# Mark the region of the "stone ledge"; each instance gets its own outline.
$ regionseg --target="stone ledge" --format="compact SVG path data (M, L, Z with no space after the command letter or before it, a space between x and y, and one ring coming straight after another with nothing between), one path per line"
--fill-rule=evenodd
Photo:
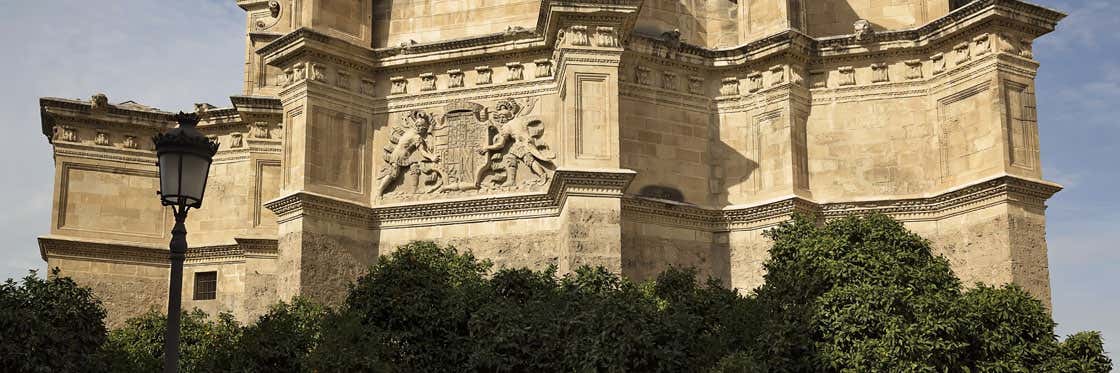
M280 223L289 222L307 216L323 217L370 229L407 226L457 224L469 222L558 215L568 196L583 196L620 198L637 172L629 170L581 169L563 168L556 170L548 190L542 193L506 194L425 202L372 206L309 192L296 192L265 203L265 207L277 214Z
M629 195L623 199L623 215L632 214L636 221L715 232L758 229L773 225L782 219L799 212L826 219L835 219L853 215L881 213L902 221L935 220L989 206L996 203L1013 202L1043 208L1047 199L1061 190L1061 186L1049 182L1004 175L995 177L972 184L953 188L945 192L927 197L902 198L839 202L818 202L794 196L747 206L734 206L718 210Z
M168 250L162 247L56 236L45 236L38 239L41 258L45 261L51 258L94 260L144 265L169 266L170 257ZM246 258L277 258L277 240L269 238L234 238L235 244L194 247L189 248L186 254L186 263L242 261Z

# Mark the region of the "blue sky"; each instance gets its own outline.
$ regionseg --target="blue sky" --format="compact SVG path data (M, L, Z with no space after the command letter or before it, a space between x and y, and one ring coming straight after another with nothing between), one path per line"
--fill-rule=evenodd
M43 96L88 99L95 91L107 93L112 103L133 100L170 111L191 109L196 101L228 106L228 96L240 93L243 65L243 12L230 0L119 0L95 2L72 0L0 0L0 44L9 48L0 62L0 125L5 134L0 151L0 205L7 209L0 217L0 279L23 276L28 268L42 269L35 238L49 231L53 168L50 146L40 132L37 98ZM1120 245L1120 173L1120 31L1120 0L1034 0L1038 3L1070 14L1056 32L1036 42L1035 55L1042 65L1037 83L1044 178L1063 184L1067 188L1050 200L1047 221L1054 313L1060 335L1088 329L1102 330L1113 358L1120 349Z

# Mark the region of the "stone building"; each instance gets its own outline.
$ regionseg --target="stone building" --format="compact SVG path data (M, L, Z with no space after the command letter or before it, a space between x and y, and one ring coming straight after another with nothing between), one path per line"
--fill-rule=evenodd
M220 141L204 208L191 213L183 306L251 318L273 303L299 294L331 302L378 257L411 240L426 239L467 248L501 266L558 267L563 272L583 264L602 265L636 279L647 278L669 265L692 266L744 291L760 285L769 244L761 232L799 212L826 218L882 211L933 241L965 282L1018 283L1048 303L1050 295L1044 220L1045 201L1061 187L1041 179L1032 40L1053 30L1064 14L1017 0L392 0L236 0L247 13L244 90L228 108L199 103L200 130ZM43 132L53 146L56 169L51 233L38 241L44 261L98 291L117 326L123 318L166 303L170 214L156 202L157 176L151 136L174 125L170 113L133 102L111 104L103 94L89 101L41 98Z

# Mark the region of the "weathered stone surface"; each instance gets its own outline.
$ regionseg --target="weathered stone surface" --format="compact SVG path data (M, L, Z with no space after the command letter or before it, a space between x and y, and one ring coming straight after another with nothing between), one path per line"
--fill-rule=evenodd
M184 305L249 320L277 301L301 295L337 304L347 286L381 256L412 240L430 240L467 249L501 267L558 268L563 274L580 265L601 265L637 279L650 278L668 266L693 266L735 288L749 291L762 283L769 242L761 232L799 212L826 219L871 212L887 213L933 241L965 282L1018 283L1044 300L1050 299L1045 239L1045 201L1061 188L1041 178L1032 40L1052 30L1062 14L1013 0L977 0L951 13L948 0L695 1L643 0L541 2L537 0L449 1L237 0L248 13L244 96L234 96L228 109L200 103L201 131L222 143L212 167L205 207L191 213ZM109 304L112 324L166 302L166 249L171 218L154 197L158 176L150 137L174 124L170 113L97 94L90 101L42 98L43 132L53 147L57 167L51 235L39 239L43 259L96 290ZM218 272L216 300L193 300L194 274Z

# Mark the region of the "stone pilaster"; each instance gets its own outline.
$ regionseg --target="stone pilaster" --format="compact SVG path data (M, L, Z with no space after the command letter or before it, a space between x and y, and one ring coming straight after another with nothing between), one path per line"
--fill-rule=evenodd
M360 59L366 49L351 45L349 40L304 29L295 32L270 45L261 52L270 64L282 68L284 87L280 92L283 109L284 136L283 159L285 166L281 182L281 196L267 205L279 216L278 279L281 299L302 295L330 302L342 301L347 284L361 274L377 257L377 236L371 221L359 217L367 215L373 192L372 138L373 126L372 90L368 88L372 73L368 62Z

